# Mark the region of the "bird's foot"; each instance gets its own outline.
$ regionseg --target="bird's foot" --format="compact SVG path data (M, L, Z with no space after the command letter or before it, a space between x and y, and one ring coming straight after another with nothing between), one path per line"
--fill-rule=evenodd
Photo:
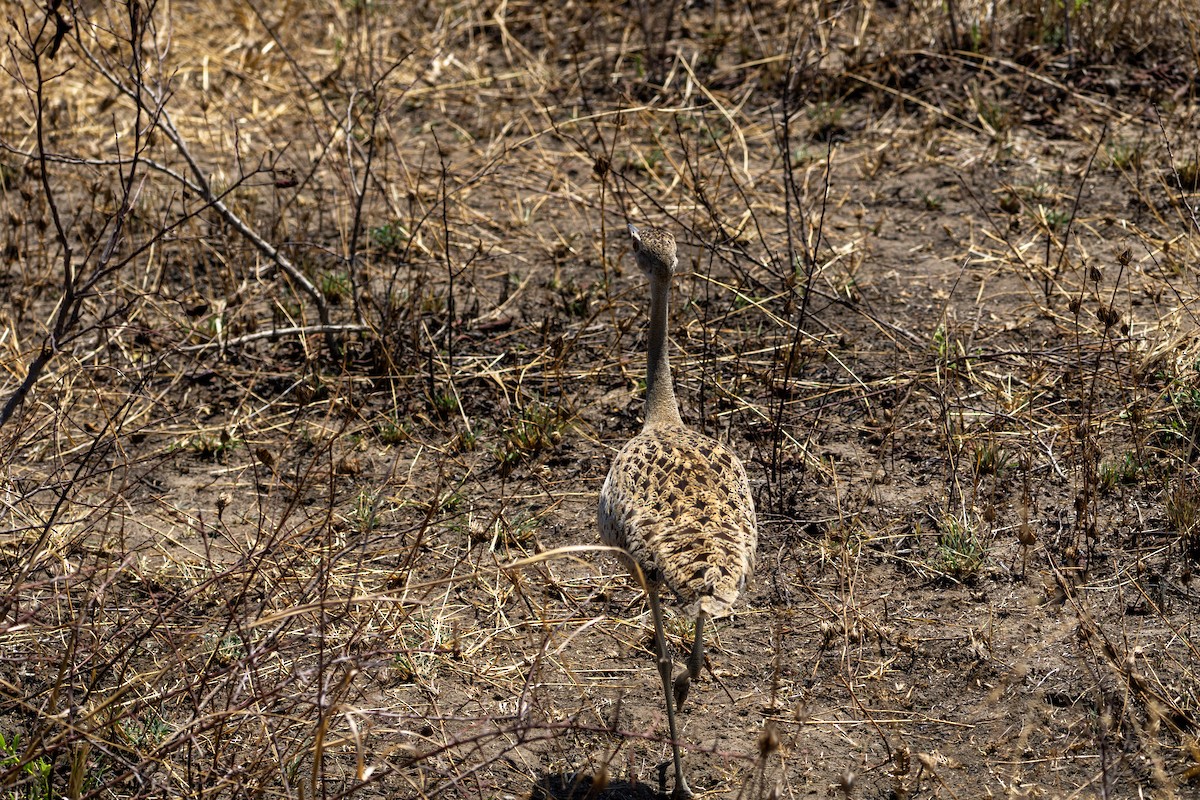
M680 775L677 780L677 783L671 795L672 800L689 800L695 796L684 778ZM672 761L668 760L658 764L659 794L665 794L666 780L666 775L667 771L672 765Z

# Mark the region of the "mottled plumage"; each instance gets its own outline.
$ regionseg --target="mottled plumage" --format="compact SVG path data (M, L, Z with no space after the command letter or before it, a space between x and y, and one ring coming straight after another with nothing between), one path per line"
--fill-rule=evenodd
M685 701L691 681L698 677L703 660L703 630L706 617L727 614L752 572L757 538L754 505L745 470L728 446L683 427L674 394L667 351L668 288L678 265L674 236L663 229L630 227L637 262L650 281L650 328L648 344L646 417L643 430L624 446L614 460L599 496L598 522L603 542L621 549L634 574L644 577L653 619L659 670L666 696L678 798L692 795L683 775L676 730L675 710ZM671 681L671 659L665 640L658 594L664 582L681 599L686 613L696 615L695 636L686 671Z
M729 611L753 569L756 540L755 511L745 471L733 452L721 443L682 426L646 430L631 439L616 456L600 495L599 526L603 542L626 550L651 581L666 583L682 601L684 614L693 615L702 610L710 617L720 617Z

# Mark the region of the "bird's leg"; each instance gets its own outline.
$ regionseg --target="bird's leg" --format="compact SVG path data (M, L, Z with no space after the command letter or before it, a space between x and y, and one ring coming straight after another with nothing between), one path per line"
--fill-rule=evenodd
M704 611L700 609L696 620L693 646L687 662L687 669L674 679L674 695L676 707L681 708L688 695L691 681L698 679L704 661L703 648L703 632L706 615Z
M684 777L678 741L676 723L675 704L672 691L672 660L667 646L659 601L657 584L652 583L646 588L655 629L655 641L657 652L657 664L664 690L676 782L674 796L677 800L693 797Z

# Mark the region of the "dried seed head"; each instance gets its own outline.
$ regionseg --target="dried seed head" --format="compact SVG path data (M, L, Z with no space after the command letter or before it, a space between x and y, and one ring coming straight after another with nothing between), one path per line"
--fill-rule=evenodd
M604 156L600 156L594 163L593 168L593 177L597 180L604 180L610 169L611 165L608 158Z
M900 777L907 775L911 769L910 752L906 745L900 744L893 752L893 762L894 766L893 773L895 776Z
M845 796L849 797L853 791L857 776L856 772L851 768L848 767L841 777L840 788L842 792Z
M758 738L758 748L760 757L764 759L781 748L781 743L779 735L773 722L768 721Z

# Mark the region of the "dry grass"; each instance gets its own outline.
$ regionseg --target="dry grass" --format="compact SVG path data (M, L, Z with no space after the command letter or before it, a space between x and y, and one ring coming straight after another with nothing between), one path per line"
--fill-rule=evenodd
M594 533L594 497L613 451L639 424L645 294L622 234L626 219L670 225L684 245L671 332L685 419L736 444L753 474L763 531L757 582L734 619L717 623L708 671L683 728L694 787L711 796L1189 797L1200 780L1196 565L1200 558L1200 355L1195 67L1200 46L1195 3L980 3L539 4L246 3L229 8L201 1L170 6L10 3L0 86L0 248L0 385L0 793L3 797L652 796L667 748L642 597ZM667 633L684 648L692 631L673 621Z

